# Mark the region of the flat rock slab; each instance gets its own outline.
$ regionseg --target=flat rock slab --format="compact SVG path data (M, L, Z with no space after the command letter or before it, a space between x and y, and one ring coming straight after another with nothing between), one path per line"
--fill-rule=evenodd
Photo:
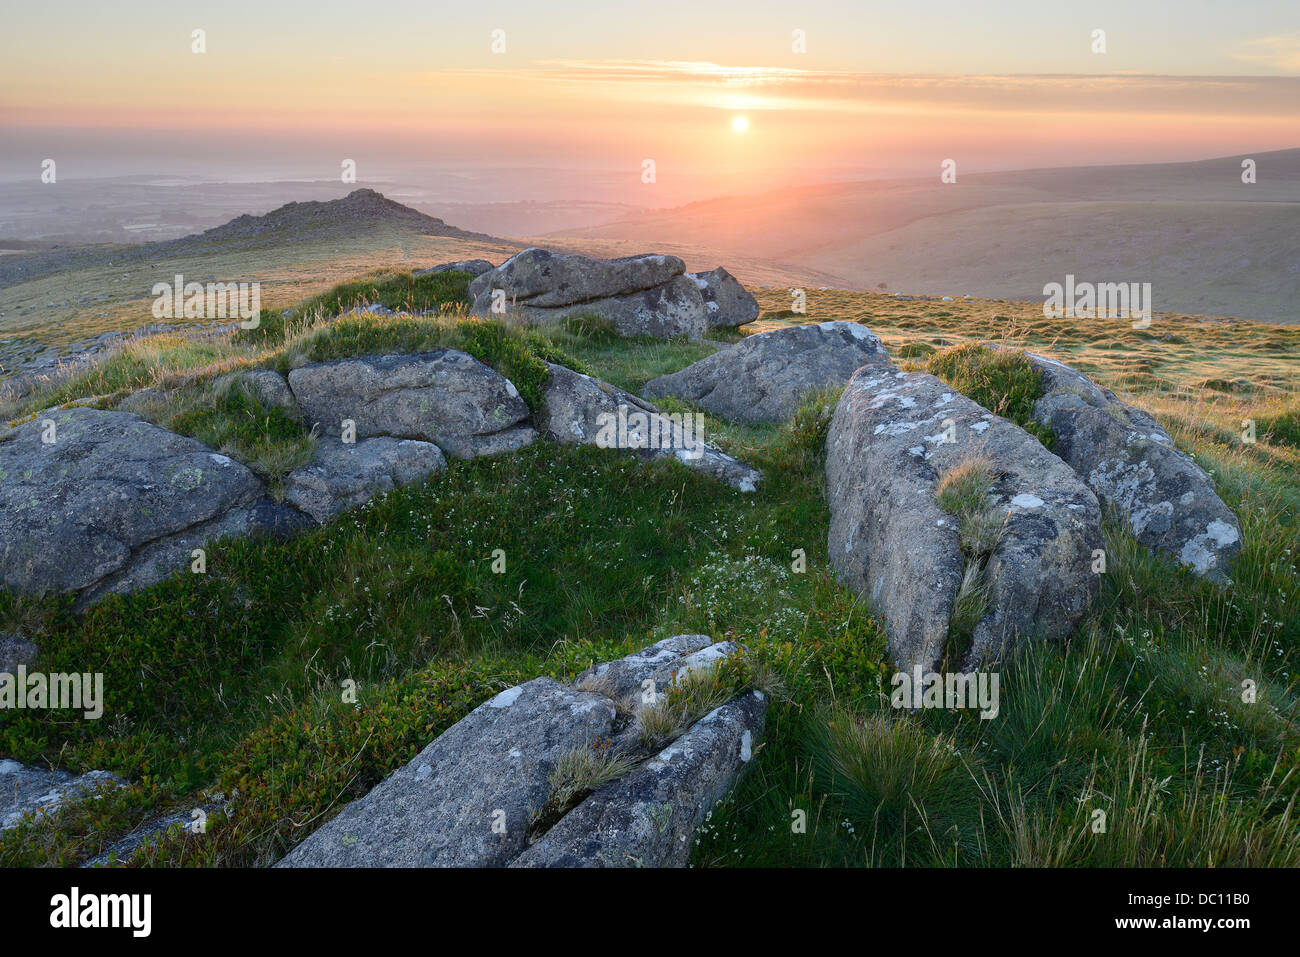
M651 380L642 391L650 398L675 397L697 402L705 409L728 421L752 424L784 422L793 416L804 396L810 391L841 388L855 371L864 365L885 366L890 361L879 339L858 323L840 321L798 326L756 334L704 358L679 371Z
M989 557L986 570L990 586L988 612L978 624L964 665L993 662L1019 643L1035 638L1058 639L1069 635L1098 591L1098 577L1092 570L1094 551L1102 546L1098 500L1069 467L1018 426L991 413L931 375L899 372L892 367L867 366L855 373L843 392L828 433L826 466L830 515L829 552L838 579L868 601L884 621L891 654L901 669L934 669L943 658L953 607L965 567L957 517L942 510L935 499L939 476L973 455L987 456L998 476L990 492L989 506L1006 517L1000 542Z
M548 362L550 377L545 389L543 410L537 415L540 427L562 444L582 444L625 449L646 458L672 458L691 468L704 472L740 491L754 492L762 478L759 471L733 458L706 441L694 418L662 413L652 404L602 381Z
M79 591L90 595L142 587L189 567L190 551L210 539L292 528L296 517L263 497L263 484L245 466L189 438L172 433L128 412L75 408L44 413L14 430L0 445L0 575L5 586L28 593Z
M643 691L643 682L654 679L666 668L673 668L686 657L712 645L712 639L706 635L680 635L665 639L621 659L595 665L579 675L575 681L575 686L598 688L608 696L617 700Z
M695 281L703 299L709 329L735 328L756 320L760 310L756 299L723 267L719 267L707 272L685 274Z
M1176 448L1172 439L1152 416L1121 401L1112 391L1097 386L1088 376L1057 360L1030 353L1029 360L1043 375L1044 394L1035 404L1035 418L1057 434L1055 453L1073 467L1105 505L1115 506L1125 518L1139 544L1171 556L1198 575L1221 581L1243 543L1238 518L1218 496L1213 480L1191 458Z
M632 294L656 287L684 274L685 263L677 257L652 254L601 260L577 254L559 254L538 248L530 248L522 251L495 268L476 277L469 290L475 311L486 313L490 308L492 290L502 290L508 303L536 308L556 308Z
M100 788L118 786L124 783L121 779L107 771L92 771L79 775L56 769L47 769L25 766L11 759L0 759L0 832L20 825L24 819L52 813L65 803L88 795Z
M395 488L422 480L446 467L446 458L434 443L380 436L348 444L331 437L321 437L311 462L288 473L284 481L286 500L319 523L325 523L345 511L361 506L374 497Z
M412 761L321 828L285 857L280 866L368 867L503 866L524 849L531 820L549 799L549 776L558 759L567 752L611 735L616 715L612 702L603 695L576 691L547 678L539 678L498 694L440 736Z
M761 692L753 691L706 714L673 743L637 769L592 793L514 861L514 867L684 867L689 861L696 831L709 811L729 792L737 774L752 758L764 729L767 700Z
M361 357L306 365L291 371L287 379L307 423L318 423L323 436L341 437L343 420L354 421L357 438L389 436L433 442L448 456L461 459L516 450L534 441L537 433L525 423L531 411L509 379L460 350L441 349L419 353Z

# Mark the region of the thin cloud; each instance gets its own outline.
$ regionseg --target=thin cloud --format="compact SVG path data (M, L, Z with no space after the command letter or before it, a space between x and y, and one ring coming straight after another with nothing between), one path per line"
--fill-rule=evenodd
M1280 70L1300 72L1300 34L1291 34L1258 38L1243 42L1233 53L1234 58L1246 61L1260 63Z

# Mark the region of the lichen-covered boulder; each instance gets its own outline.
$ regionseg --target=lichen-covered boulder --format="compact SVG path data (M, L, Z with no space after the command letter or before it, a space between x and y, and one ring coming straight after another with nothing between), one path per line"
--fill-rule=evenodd
M440 264L424 269L417 270L412 274L417 277L428 275L436 275L448 272L462 272L469 273L473 278L497 268L489 261L480 259L472 260L457 261Z
M53 812L67 802L90 795L101 789L119 786L124 783L119 777L107 771L93 770L80 775L75 775L62 770L25 766L11 759L0 759L0 832L16 827L26 819L34 819Z
M377 437L346 444L333 436L319 439L311 462L288 473L284 479L285 499L319 523L325 523L345 511L363 505L372 498L394 488L422 480L446 467L446 458L434 443L388 437Z
M308 364L292 370L287 379L303 413L305 425L317 424L323 436L341 437L344 420L352 420L356 438L389 436L434 442L446 455L461 459L516 450L534 441L537 433L526 423L531 411L509 379L468 354L454 349L439 349L427 352L363 357Z
M863 365L883 366L890 362L879 339L858 323L840 321L796 326L753 335L675 372L651 380L642 391L652 399L672 396L700 403L703 408L728 421L753 424L785 421L793 416L804 396L811 391L841 388L855 371Z
M1152 416L1121 401L1112 391L1099 387L1087 376L1060 361L1030 353L1027 358L1042 375L1044 392L1035 405L1035 418L1056 433L1055 453L1074 468L1104 504L1116 507L1125 519L1140 544L1171 556L1198 575L1221 581L1242 544L1240 525L1233 511L1221 500L1209 475L1175 446L1173 440Z
M1003 519L997 543L986 561L987 611L978 622L963 665L994 662L1023 641L1069 636L1099 588L1094 554L1102 545L1099 503L1073 470L1018 426L991 413L933 376L873 364L854 373L842 395L828 431L826 474L830 512L829 557L838 579L868 601L884 622L891 654L900 668L933 670L944 657L955 603L966 567L957 517L940 508L936 495L940 476L971 458L984 457L996 475L986 505Z
M602 381L548 362L550 376L544 392L544 406L538 417L540 427L560 443L583 444L625 449L646 458L672 458L691 468L705 472L741 491L754 492L762 478L759 471L731 457L704 439L700 421L688 413L669 414L660 412L654 405Z
M759 306L756 299L723 267L718 267L709 272L690 273L686 275L695 281L703 298L709 329L735 328L756 320L759 314Z
M191 439L160 428L131 413L80 407L47 412L16 428L0 445L0 579L6 587L28 593L78 591L85 602L111 591L132 591L191 568L191 552L209 540L266 532L284 534L310 523L303 516L266 498L262 482L243 465Z

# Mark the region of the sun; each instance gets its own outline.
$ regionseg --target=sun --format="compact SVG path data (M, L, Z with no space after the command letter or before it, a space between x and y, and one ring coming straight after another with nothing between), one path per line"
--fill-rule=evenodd
M748 118L742 115L734 117L731 124L734 132L739 133L745 133L749 126Z

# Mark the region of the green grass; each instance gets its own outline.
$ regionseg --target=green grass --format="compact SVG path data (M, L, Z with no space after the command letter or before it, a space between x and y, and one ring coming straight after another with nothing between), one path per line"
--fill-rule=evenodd
M967 343L933 353L926 358L924 368L990 411L1011 421L1035 436L1050 450L1054 446L1055 438L1050 429L1033 420L1034 403L1043 393L1042 376L1021 351L991 349L975 343Z
M181 575L129 597L113 596L77 618L66 599L31 600L0 592L0 623L25 630L42 645L46 670L104 671L107 714L96 724L60 712L8 714L0 727L0 753L77 770L108 768L134 783L0 836L0 864L76 863L92 856L159 808L192 808L214 788L237 797L227 814L212 815L206 836L173 833L141 851L133 863L148 865L267 865L495 692L541 674L570 680L585 668L673 634L702 632L744 644L744 680L775 689L761 746L734 790L697 834L696 866L1300 865L1294 805L1300 756L1295 668L1300 638L1300 471L1294 449L1280 441L1240 442L1237 409L1156 395L1140 399L1210 474L1241 520L1245 543L1226 589L1204 583L1141 548L1115 523L1108 524L1102 595L1070 644L1029 646L1002 667L999 716L986 722L970 712L894 712L883 630L829 571L823 449L836 394L812 395L785 426L734 427L706 415L706 435L765 472L759 492L745 496L669 462L646 462L616 451L537 444L511 456L455 463L428 482L397 490L325 527L284 542L244 541L211 546L206 575ZM627 389L712 351L698 343L614 339L592 322L539 330L464 324L451 312L432 316L307 321L287 326L283 338L195 347L151 341L60 389L61 402L146 385L177 390L159 405L197 435L255 457L259 441L300 442L298 427L221 385L233 371L302 360L457 343L528 383L542 358L565 356ZM1007 400L1001 415L1021 416L1036 393L1023 367L963 352L943 369ZM580 792L594 780L595 766L567 781ZM346 679L359 685L356 704L341 700ZM491 572L495 548L506 552L506 573ZM1240 700L1246 678L1259 689L1254 704ZM1094 831L1094 811L1105 812L1106 831Z

